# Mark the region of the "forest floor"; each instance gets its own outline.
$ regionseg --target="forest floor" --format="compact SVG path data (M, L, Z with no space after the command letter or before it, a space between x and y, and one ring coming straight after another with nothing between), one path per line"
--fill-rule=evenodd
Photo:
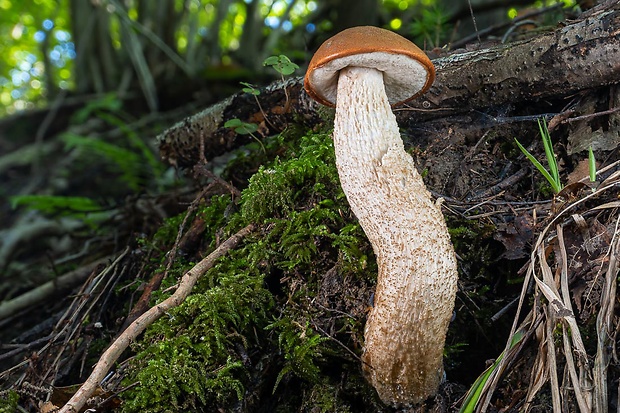
M2 129L0 167L2 187L0 263L0 411L49 411L64 404L84 382L106 348L156 303L164 302L178 290L180 278L242 229L248 230L214 262L203 268L187 300L170 308L111 363L111 373L88 404L97 411L372 412L419 411L492 411L587 411L603 405L617 409L620 373L616 349L618 322L616 288L620 242L620 155L617 143L620 129L617 85L569 96L494 107L409 124L403 116L406 106L396 111L405 143L434 198L440 199L458 259L459 279L454 318L449 327L445 352L446 380L438 394L421 407L385 407L363 377L360 361L365 319L372 304L377 268L373 251L343 195L335 167L329 113L319 120L291 122L278 134L257 135L223 154L179 171L159 162L153 137L194 111L134 119L107 98L73 112L68 126L40 140L27 116ZM544 116L548 125L562 189L558 193L514 142L516 138L549 170L539 122Z

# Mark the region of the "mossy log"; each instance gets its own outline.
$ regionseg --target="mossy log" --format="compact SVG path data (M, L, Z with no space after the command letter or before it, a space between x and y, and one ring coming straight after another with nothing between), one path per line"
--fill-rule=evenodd
M509 44L499 44L474 50L459 50L433 59L437 72L437 78L432 88L423 96L394 110L402 127L461 113L480 111L509 104L513 105L550 99L568 98L580 92L620 82L620 5L610 2L601 10L593 9L580 20L530 39ZM200 158L200 148L203 147L206 159L210 159L234 148L249 142L252 138L246 135L239 135L229 128L224 127L225 121L236 118L259 125L258 135L266 136L279 133L292 122L303 122L310 126L321 122L319 115L324 109L310 99L303 89L302 78L294 78L281 82L276 82L262 90L259 96L239 93L176 124L158 137L161 156L168 163L181 167L192 167Z

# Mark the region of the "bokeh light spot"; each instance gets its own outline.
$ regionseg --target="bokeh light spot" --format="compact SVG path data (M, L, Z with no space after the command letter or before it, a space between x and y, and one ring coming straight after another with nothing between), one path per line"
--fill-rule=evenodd
M390 20L390 28L394 30L399 30L402 25L402 20L397 18Z

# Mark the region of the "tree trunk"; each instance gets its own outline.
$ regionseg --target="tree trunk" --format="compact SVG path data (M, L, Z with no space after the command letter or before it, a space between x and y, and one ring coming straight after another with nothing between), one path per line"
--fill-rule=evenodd
M74 65L76 92L82 94L95 92L102 93L114 89L120 76L117 56L110 39L109 13L102 7L93 5L92 2L80 0L72 0L70 5L72 25L72 31L75 41L76 59Z
M260 60L260 54L262 49L261 45L264 39L262 32L263 24L262 17L260 11L260 4L258 0L252 0L246 7L246 18L243 27L243 31L240 40L240 45L235 57L241 62L244 67L251 68L255 70L263 66Z
M334 24L334 32L338 32L351 27L363 25L376 25L378 16L378 4L377 0L339 0L334 2L333 8L335 17Z

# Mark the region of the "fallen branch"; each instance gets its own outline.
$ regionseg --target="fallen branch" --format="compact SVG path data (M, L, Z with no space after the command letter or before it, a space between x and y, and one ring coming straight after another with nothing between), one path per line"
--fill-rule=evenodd
M128 346L134 340L149 326L164 314L182 303L190 293L197 280L211 268L212 268L216 261L232 249L246 236L253 231L254 225L249 225L239 231L217 247L214 251L184 274L174 294L139 317L114 341L101 357L88 378L80 388L60 411L60 413L78 413L97 388L112 366Z
M433 59L437 72L436 80L428 93L395 110L401 129L420 128L420 122L473 111L484 112L491 107L534 103L542 100L565 99L585 90L591 90L620 82L620 5L609 1L607 10L599 11L580 20L528 40L476 50L460 51ZM321 123L320 111L325 111L303 91L302 78L292 78L282 82L277 82L262 90L258 97L260 108L256 101L256 96L246 93L239 93L178 123L158 136L161 157L170 164L181 167L192 167L201 159L200 148L204 148L204 158L209 159L248 143L253 139L248 135L238 135L233 129L223 127L226 121L234 118L259 125L259 133L265 136L278 134L289 124L303 122L310 126Z
M24 309L38 305L48 300L55 295L59 295L66 291L71 289L80 284L94 271L100 266L111 260L113 256L106 256L75 270L71 271L45 283L27 292L8 301L0 303L0 320L3 320L16 314Z

